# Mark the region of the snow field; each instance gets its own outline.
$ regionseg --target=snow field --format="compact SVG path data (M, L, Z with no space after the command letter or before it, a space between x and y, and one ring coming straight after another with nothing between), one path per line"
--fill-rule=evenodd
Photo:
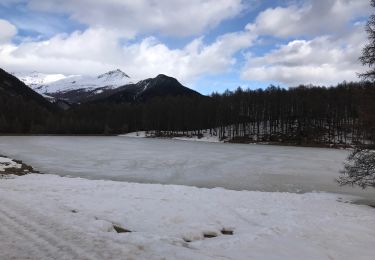
M375 239L375 209L367 206L348 203L353 197L324 193L311 193L299 194L274 192L232 191L219 188L207 189L173 185L143 184L61 177L53 175L30 175L0 180L0 258L33 259L191 259L374 259L375 251L374 245ZM114 228L114 225L132 232L117 233Z

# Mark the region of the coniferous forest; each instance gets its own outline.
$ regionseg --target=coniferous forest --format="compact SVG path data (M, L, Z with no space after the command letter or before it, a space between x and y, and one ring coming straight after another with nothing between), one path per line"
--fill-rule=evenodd
M266 89L246 90L239 88L233 92L215 93L209 96L178 96L156 97L144 102L116 102L105 101L77 104L66 110L60 109L56 106L15 93L6 92L6 85L3 80L0 90L0 133L5 134L39 134L112 135L143 130L172 135L177 133L192 132L198 135L204 130L208 130L210 134L236 142L252 142L256 141L287 143L306 145L375 143L375 86L372 82L343 83L334 87L302 86L287 89L271 86Z
M54 134L117 134L142 130L168 132L172 135L176 132L193 131L199 135L201 130L209 129L211 134L241 142L252 141L284 142L300 144L347 143L362 143L375 140L375 89L372 83L343 83L336 87L326 88L310 86L301 86L287 90L272 86L264 90L243 90L239 87L235 92L227 91L221 94L215 93L208 97L173 97L155 98L146 103L128 104L115 104L109 103L87 104L77 106L67 111L48 118L45 125L46 132Z

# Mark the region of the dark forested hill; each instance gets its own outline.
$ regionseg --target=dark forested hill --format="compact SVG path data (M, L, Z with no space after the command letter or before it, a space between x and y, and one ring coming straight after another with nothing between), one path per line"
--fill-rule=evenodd
M48 109L52 109L53 105L40 95L28 87L24 83L14 76L1 69L0 70L0 95L4 97L7 96L9 99L18 97L22 97L26 101L32 101L40 106Z
M175 78L160 74L156 77L143 80L135 84L129 84L122 87L93 96L88 99L82 101L82 102L121 103L146 102L156 97L179 96L188 96L192 97L197 96L201 96L201 94L195 91L184 86Z
M55 106L32 90L22 82L15 77L1 69L0 70L0 133L18 133L43 132L46 118L51 114L51 112L56 110Z

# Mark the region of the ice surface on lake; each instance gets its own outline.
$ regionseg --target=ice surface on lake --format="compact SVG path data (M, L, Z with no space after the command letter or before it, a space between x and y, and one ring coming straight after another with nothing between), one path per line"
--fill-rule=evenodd
M350 151L331 149L280 146L208 143L202 143L163 139L142 139L123 137L49 137L0 137L0 154L4 154L24 161L42 172L63 175L77 176L92 179L104 179L150 183L176 184L191 185L201 187L221 187L238 190L287 191L293 192L318 191L324 191L366 195L374 198L375 191L369 189L364 191L350 187L339 187L335 181L339 174L343 162Z

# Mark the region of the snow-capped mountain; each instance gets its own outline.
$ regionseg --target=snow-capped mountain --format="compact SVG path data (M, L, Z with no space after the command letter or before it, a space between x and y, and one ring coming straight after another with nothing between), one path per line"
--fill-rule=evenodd
M119 103L128 102L143 102L155 97L187 95L199 96L200 94L184 86L174 78L161 74L154 78L149 78L132 84L130 77L125 73L118 69L96 76L83 76L79 75L65 76L61 79L47 83L47 79L50 79L54 77L41 77L46 74L38 73L34 73L30 75L24 75L18 78L27 84L34 90L52 102L61 101L67 102L72 104L76 103L99 102Z
M154 78L150 78L142 80L135 84L130 84L93 96L87 98L86 100L81 100L84 102L93 102L116 103L139 102L144 102L151 99L156 97L177 96L201 96L201 94L182 85L177 79L161 74L160 74Z
M118 69L96 76L89 76L77 75L65 76L61 74L46 74L34 72L30 74L22 73L24 74L15 73L14 75L26 84L39 93L44 94L50 94L61 93L78 90L86 92L91 92L94 90L102 91L104 89L113 89L130 83L130 77L125 73Z
M113 89L130 83L130 77L125 73L118 69L116 70L107 72L98 76L70 76L60 80L51 83L45 86L41 86L40 90L46 93L50 93L65 92L75 90L92 91L94 90L103 91L103 89Z
M59 80L66 78L66 76L62 74L47 74L41 73L34 71L35 72L27 73L12 73L13 76L15 76L27 85L33 89L35 89L42 85L46 85Z

